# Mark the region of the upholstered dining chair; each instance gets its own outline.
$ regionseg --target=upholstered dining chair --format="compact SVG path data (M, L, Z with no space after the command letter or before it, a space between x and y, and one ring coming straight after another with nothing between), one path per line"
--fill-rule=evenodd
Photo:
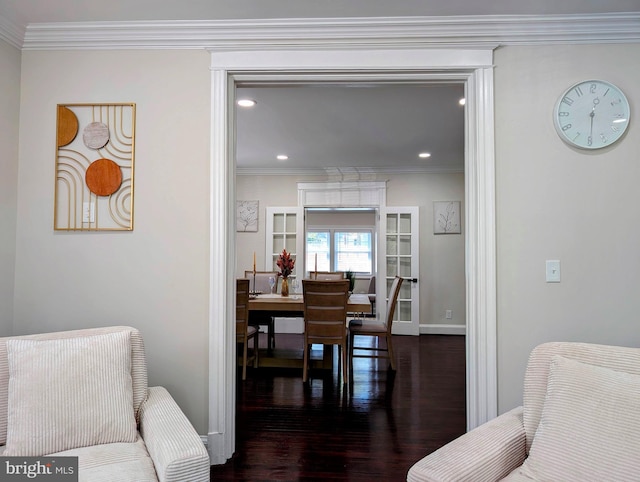
M278 293L279 272L275 271L255 271L255 279L253 270L245 270L244 277L250 280L251 292L268 293ZM267 326L267 347L270 354L275 347L275 318L265 313L255 312L249 316L249 324L256 327L263 326ZM274 277L275 283L273 290L269 284L269 277Z
M341 367L344 384L348 384L347 349L347 331L346 320L349 284L349 279L324 281L308 280L302 280L304 307L304 346L303 369L303 382L307 383L309 366L310 350L312 344L338 345L341 353Z
M248 279L237 279L236 292L236 343L242 345L242 353L241 357L242 369L242 380L246 380L247 363L252 360L255 368L258 362L258 329L254 326L248 325L248 316L249 288L250 284ZM249 359L248 355L248 343L253 338L253 354Z
M386 316L384 320L370 319L365 318L361 319L350 320L349 325L349 356L350 366L353 366L353 358L388 358L390 363L391 369L395 371L395 356L393 351L392 336L392 325L398 297L403 278L396 276L393 281L391 286L387 308ZM386 342L384 346L377 344L374 346L355 346L355 340L356 336L362 336L375 337L379 342L382 338Z

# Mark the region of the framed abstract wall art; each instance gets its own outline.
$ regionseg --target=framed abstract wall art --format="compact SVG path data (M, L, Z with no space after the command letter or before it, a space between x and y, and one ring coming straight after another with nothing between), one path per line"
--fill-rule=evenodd
M115 103L111 104L59 104L57 108L54 229L70 231L133 231L135 124L135 103Z
M434 207L434 234L461 234L461 220L460 211L461 201L436 201L433 203Z
M236 201L236 218L237 232L258 232L258 215L259 201Z

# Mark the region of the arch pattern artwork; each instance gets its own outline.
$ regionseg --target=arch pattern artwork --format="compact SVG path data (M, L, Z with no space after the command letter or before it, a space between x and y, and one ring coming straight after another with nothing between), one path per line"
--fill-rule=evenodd
M120 104L58 104L57 109L57 130L54 229L70 231L122 230L127 231L133 230L133 197L135 130L135 104L124 103Z

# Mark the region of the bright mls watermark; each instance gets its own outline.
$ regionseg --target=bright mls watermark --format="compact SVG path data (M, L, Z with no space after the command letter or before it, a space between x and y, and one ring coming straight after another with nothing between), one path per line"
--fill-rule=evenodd
M36 481L61 482L78 482L78 457L48 457L0 457L0 482Z

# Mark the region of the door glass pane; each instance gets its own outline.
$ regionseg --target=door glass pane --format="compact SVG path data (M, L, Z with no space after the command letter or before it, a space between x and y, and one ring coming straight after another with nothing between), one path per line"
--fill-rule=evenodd
M387 217L387 232L390 233L396 233L398 232L398 228L397 215L393 214L388 214Z
M400 224L399 228L399 232L402 233L411 233L411 215L409 214L401 214L399 224Z
M411 321L411 301L398 301L396 307L396 314L400 320L405 321Z
M400 244L399 249L399 254L402 255L411 255L411 236L400 236L399 243Z
M387 236L386 250L386 254L389 255L397 255L398 253L397 238L396 236Z
M284 235L280 234L274 234L273 239L273 248L276 253L279 253L285 246L285 239Z
M391 277L395 277L398 273L398 271L397 258L387 258L386 265L387 263L387 276ZM387 293L389 290L391 281L387 280Z
M406 257L402 257L401 259L400 257L400 271L399 275L402 277L411 277L412 273L411 272L411 259ZM404 281L403 284L408 282Z
M285 223L284 214L280 213L280 214L277 213L273 215L273 231L276 232L284 232Z
M286 250L290 253L295 253L296 251L296 236L294 235L288 235L286 239Z
M286 231L289 233L295 233L296 231L296 215L294 214L290 214L286 215Z
M401 286L398 298L400 299L407 300L411 300L411 282L408 280L404 280Z

